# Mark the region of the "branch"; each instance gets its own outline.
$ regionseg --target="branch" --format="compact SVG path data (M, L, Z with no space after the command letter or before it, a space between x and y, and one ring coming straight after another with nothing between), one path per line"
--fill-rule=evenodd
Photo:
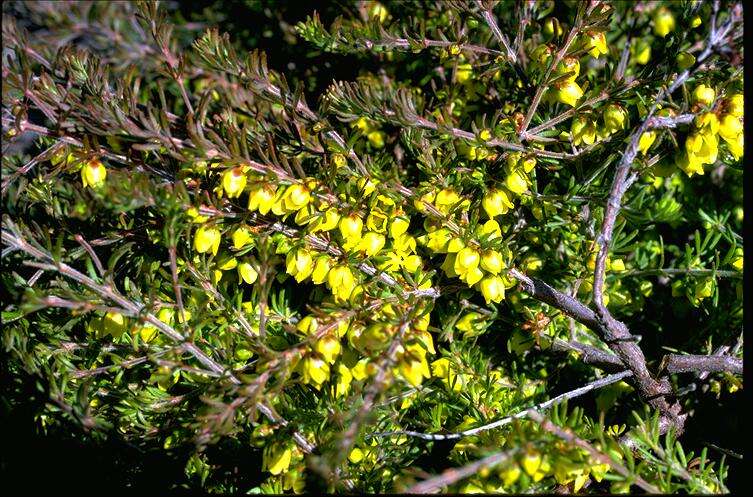
M462 467L448 469L439 475L435 476L413 486L406 490L405 494L417 494L434 493L443 488L475 474L485 468L491 469L509 460L521 450L520 448L515 448L510 450L498 452Z
M663 362L666 369L669 373L702 372L710 372L714 373L723 372L727 372L739 375L743 374L743 361L735 357L723 355L689 355L671 354L666 356Z
M482 426L460 432L444 434L430 434L412 431L399 431L379 433L371 435L373 437L379 437L399 435L405 435L427 440L450 440L459 439L506 425L516 419L520 419L526 417L529 410L541 411L561 402L578 397L597 389L604 387L622 380L633 375L630 371L622 371L622 372L604 377L587 384L584 386L574 390L566 392L546 401L512 415Z
M599 451L586 441L577 437L570 429L563 429L553 423L548 419L534 410L528 410L527 417L540 425L543 429L572 444L588 452L591 457L603 464L607 464L618 473L629 480L634 480L635 485L649 493L660 493L659 489L647 482L642 478L633 474L624 466L607 455Z

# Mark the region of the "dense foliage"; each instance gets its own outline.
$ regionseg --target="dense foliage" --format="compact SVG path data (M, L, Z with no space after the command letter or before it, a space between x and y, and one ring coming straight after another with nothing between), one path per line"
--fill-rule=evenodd
M410 492L726 492L741 461L739 396L742 389L743 147L742 5L730 2L488 1L327 3L318 13L301 4L251 1L203 5L113 2L9 2L3 4L2 189L3 415L33 418L34 429L58 438L71 431L91 447L113 443L107 455L128 471L109 484L138 488L140 477L159 479L158 489L202 488L210 492L273 493L313 491ZM6 445L2 465L9 473L14 453ZM168 460L181 469L154 472Z

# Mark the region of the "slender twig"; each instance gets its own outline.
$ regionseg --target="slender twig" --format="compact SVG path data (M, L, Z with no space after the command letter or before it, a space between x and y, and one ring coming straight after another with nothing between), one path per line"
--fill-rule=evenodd
M419 494L434 493L448 486L473 475L485 468L491 469L513 458L522 449L518 448L508 450L495 453L462 467L449 469L438 475L430 478L410 487L406 492L408 494Z
M530 408L539 411L547 409L560 402L578 397L592 391L620 381L631 376L633 372L627 371L623 371L591 382L580 388L566 392L546 401L521 411L515 414L481 426L455 433L439 434L431 434L412 431L397 431L380 433L376 433L369 436L376 437L382 437L400 435L405 435L427 440L452 440L459 439L470 436L506 425L517 419L525 418Z
M708 372L728 372L739 375L743 374L743 361L735 357L720 355L689 355L671 354L666 356L664 362L666 370L671 373L697 372L701 371Z
M532 409L527 412L527 417L540 425L543 429L568 442L586 451L594 459L609 466L618 473L648 493L660 493L659 489L653 485L647 482L641 477L634 474L623 465L607 455L599 451L586 441L579 438L570 430L561 428L554 424L549 419Z

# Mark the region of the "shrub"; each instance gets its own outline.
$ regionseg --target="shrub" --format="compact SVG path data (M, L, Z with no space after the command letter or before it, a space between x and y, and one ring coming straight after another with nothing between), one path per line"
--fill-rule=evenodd
M165 485L201 487L212 492L392 491L515 492L724 492L728 466L716 440L682 439L699 422L692 412L742 388L742 5L724 2L480 2L367 2L327 8L292 24L293 6L248 2L196 12L152 3L11 3L4 5L2 241L6 372L17 386L32 377L47 399L34 413L37 425L55 432L71 420L92 440L115 439L174 458L186 469ZM265 37L277 37L271 69L262 50ZM236 12L254 13L255 29L244 26ZM25 405L21 393L8 393L8 405ZM228 454L241 454L242 471Z

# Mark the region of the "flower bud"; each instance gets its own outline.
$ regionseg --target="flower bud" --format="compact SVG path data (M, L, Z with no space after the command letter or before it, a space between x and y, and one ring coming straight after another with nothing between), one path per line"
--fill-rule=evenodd
M558 20L554 17L548 17L544 22L542 31L546 38L550 39L554 37L558 37L563 34L563 30Z
M571 125L571 138L576 146L581 144L592 145L596 139L596 127L593 120L584 115L580 115L573 118Z
M675 29L675 19L670 10L665 7L660 7L655 12L653 16L653 24L654 32L657 36L664 37Z
M656 131L646 131L640 136L638 147L639 151L645 155L649 149L656 139Z
M325 336L316 341L314 348L324 359L328 364L334 364L336 359L340 354L342 348L338 339L332 335L325 335Z
M696 62L696 58L691 54L687 52L680 52L676 58L679 70L684 70L689 68L693 66Z
M330 259L328 255L322 255L317 257L311 277L314 284L320 284L324 283L331 268Z
M722 118L719 128L719 134L727 141L735 140L738 135L743 133L743 125L739 118L731 114L725 114Z
M590 48L589 53L592 57L597 58L602 54L608 54L608 49L604 32L587 32L584 42L585 48Z

